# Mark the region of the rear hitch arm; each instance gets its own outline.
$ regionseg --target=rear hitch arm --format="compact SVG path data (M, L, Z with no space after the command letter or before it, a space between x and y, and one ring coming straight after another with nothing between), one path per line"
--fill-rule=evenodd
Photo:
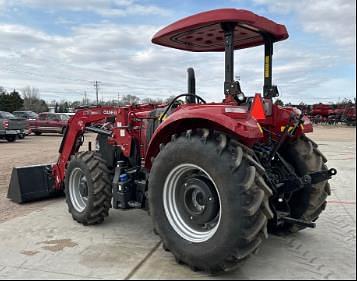
M294 174L290 174L288 178L281 182L282 183L277 184L278 188L278 193L281 194L291 193L307 187L311 187L311 178L308 174L302 177L301 178Z
M279 184L278 185L278 191L280 194L287 193L295 192L301 189L308 188L313 188L312 184L313 185L323 182L330 179L335 175L337 174L337 170L333 168L329 169L331 170L324 171L320 171L312 173L305 175L302 177L298 177L297 175L293 174L289 176L290 177Z
M285 222L301 226L306 227L312 228L316 228L316 223L312 222L304 221L305 220L296 219L289 217L286 216L285 218L284 216L279 219Z
M312 173L309 174L309 175L311 178L311 184L316 184L330 179L337 174L337 170L333 168L330 169L325 171L320 171Z

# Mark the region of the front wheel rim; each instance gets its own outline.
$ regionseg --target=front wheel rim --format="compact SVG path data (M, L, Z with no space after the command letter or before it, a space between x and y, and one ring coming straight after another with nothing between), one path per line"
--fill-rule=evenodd
M87 207L88 199L88 192L87 179L85 175L81 169L79 168L75 168L70 175L69 180L69 190L70 200L75 210L81 213Z
M182 164L175 167L169 174L166 179L164 184L163 199L165 214L171 226L177 234L186 240L192 243L201 243L209 240L215 235L219 227L221 220L221 213L222 213L220 196L216 185L211 176L202 168L193 164Z

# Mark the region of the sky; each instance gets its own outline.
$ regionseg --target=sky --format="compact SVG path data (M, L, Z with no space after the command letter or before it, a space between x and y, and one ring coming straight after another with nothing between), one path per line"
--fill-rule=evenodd
M273 63L273 83L278 86L283 101L297 103L334 102L346 98L353 99L356 95L356 0L220 0L214 1L198 0L11 0L0 0L0 86L10 90L28 86L39 88L41 97L46 100L82 100L85 92L90 99L95 99L94 81L100 81L100 98L106 101L115 99L120 95L132 94L144 98L164 98L186 92L186 68L195 67L197 93L209 101L219 101L223 99L224 53L193 53L156 46L151 43L151 38L158 30L184 17L200 12L218 8L228 8L246 9L285 25L289 32L289 39L275 44ZM248 97L263 91L263 47L236 51L235 75L239 76L242 89Z

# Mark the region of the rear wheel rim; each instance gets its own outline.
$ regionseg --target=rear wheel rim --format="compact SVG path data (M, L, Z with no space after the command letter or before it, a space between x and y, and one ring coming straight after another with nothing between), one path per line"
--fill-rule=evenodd
M163 199L165 214L171 226L177 234L186 240L192 243L201 243L209 240L215 235L219 227L221 220L221 199L216 184L210 175L202 168L193 164L182 164L175 167L169 174L166 179L164 184Z
M76 211L80 212L80 213L84 211L84 210L87 206L88 200L88 190L87 179L83 171L79 168L75 168L70 175L69 182L69 189L70 199L72 204Z

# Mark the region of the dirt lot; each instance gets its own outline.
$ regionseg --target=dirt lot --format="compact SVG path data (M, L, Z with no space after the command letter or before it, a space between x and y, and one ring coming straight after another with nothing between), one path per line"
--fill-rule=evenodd
M50 163L55 162L61 137L57 135L46 135L38 137L32 136L15 143L0 142L0 238L0 279L134 279L199 279L216 278L202 273L194 273L186 267L176 264L171 254L162 251L158 238L153 234L150 218L139 211L123 212L113 211L103 225L87 228L74 223L66 211L66 206L62 199L59 199L24 205L17 205L5 198L13 166ZM243 263L238 271L220 277L227 279L356 279L356 273L356 143L356 128L338 127L322 127L315 127L315 131L310 137L316 141L329 160L328 166L337 168L339 174L331 181L332 195L328 201L328 207L319 220L317 229L304 231L287 237L271 236L264 244L260 252Z

